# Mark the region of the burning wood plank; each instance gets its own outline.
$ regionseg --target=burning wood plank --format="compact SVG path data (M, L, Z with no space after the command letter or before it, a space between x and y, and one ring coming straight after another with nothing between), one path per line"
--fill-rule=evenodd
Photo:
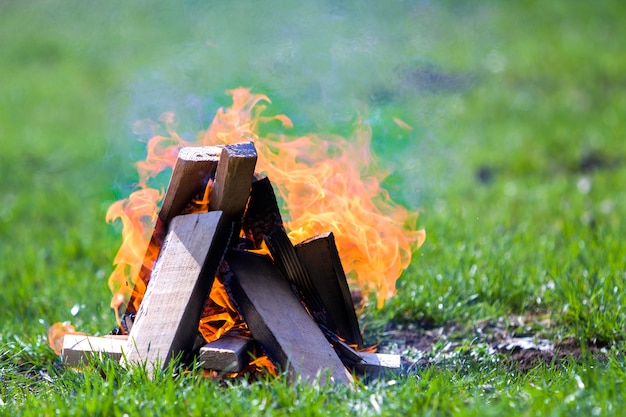
M194 199L203 194L210 179L214 181L209 203L211 210L221 210L230 219L238 221L245 208L250 192L250 187L257 159L256 150L251 142L220 146L186 147L180 150L147 251L138 277L147 286L152 272L153 262L160 248L170 220L181 213ZM135 293L127 308L126 314L135 314L139 303L134 300ZM133 321L126 321L128 331L132 330Z
M210 179L214 178L215 174L222 151L222 147L212 146L207 146L203 147L185 147L180 150L172 174L158 217L166 226L172 218L182 213L186 206L196 197L202 195Z
M221 154L220 159L215 176L215 180L210 197L210 210L220 210L229 218L234 221L240 221L250 194L251 184L257 159L257 155L256 150L252 142L229 145L225 146Z
M322 333L318 326L308 314L292 291L289 284L272 263L269 257L247 252L229 250L225 259L232 273L227 277L234 301L247 324L254 338L263 348L273 361L288 373L290 379L294 380L299 377L309 381L319 377L324 381L327 373L332 381L350 384L354 381Z
M161 245L171 219L175 216L179 215L192 200L203 193L210 179L214 177L222 151L222 147L210 146L203 147L185 147L180 150L156 222L146 253L143 264L138 277L146 286L149 282L154 260ZM127 307L126 314L135 314L139 303L135 302L134 293ZM132 321L126 321L126 325L129 331L132 326Z
M251 188L250 196L242 224L242 227L247 238L252 241L256 249L261 248L265 233L276 228L283 228L283 222L272 185L266 176L255 174Z
M125 349L126 355L124 362L146 362L148 369L153 370L157 362L164 368L173 357L182 352L188 353L192 350L202 309L211 288L214 277L232 232L232 225L220 211L205 213L184 215L173 218L145 295L138 312Z
M264 239L274 260L276 265L291 284L297 289L315 320L328 328L335 328L332 319L325 309L322 300L313 285L310 276L300 261L293 246L290 241L285 230L282 228L275 228L264 235Z
M359 349L363 347L363 341L349 288L332 232L329 232L307 240L295 246L296 253L311 280L312 286L319 296L322 304L330 316L335 327L330 329L350 344L356 345Z

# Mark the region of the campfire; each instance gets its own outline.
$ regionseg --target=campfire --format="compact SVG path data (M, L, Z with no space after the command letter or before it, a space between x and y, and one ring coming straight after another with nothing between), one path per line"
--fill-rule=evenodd
M121 218L123 225L123 243L114 261L116 268L111 276L112 302L118 325L110 336L96 337L64 331L68 328L58 325L49 336L63 336L62 355L68 364L78 364L94 353L103 353L126 363L145 363L150 371L166 367L175 357L186 361L196 358L211 375L235 375L260 369L285 371L290 379L328 378L337 382L352 384L352 375L375 375L384 369L400 369L400 356L374 353L365 349L353 300L357 291L366 303L374 293L379 306L395 292L395 280L410 261L412 250L423 242L424 233L410 228L416 217L392 202L379 186L379 178L366 172L369 160L369 131L363 129L353 142L338 137L317 141L309 137L269 141L257 135L258 124L279 122L288 127L292 124L285 116L263 117L261 101L270 101L243 88L232 91L234 102L232 108L218 112L210 128L199 137L199 143L185 141L174 131L172 115L164 116L165 134L157 134L155 124L141 123L137 131L150 132L147 160L137 164L141 179L138 188L129 198L113 204L106 216L109 221ZM165 192L148 187L148 179L173 166L171 179ZM288 211L286 220L278 207L282 204Z

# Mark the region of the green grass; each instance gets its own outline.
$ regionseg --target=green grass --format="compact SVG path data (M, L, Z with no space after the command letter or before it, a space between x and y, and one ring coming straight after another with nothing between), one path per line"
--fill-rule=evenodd
M624 48L626 7L620 2L484 2L462 5L455 2L315 2L306 5L267 3L205 5L200 2L78 2L7 1L0 6L0 415L78 415L169 414L443 415L619 415L624 407L625 287L626 183ZM391 171L385 185L394 199L420 212L419 224L427 230L428 239L398 283L398 294L380 310L368 305L361 316L367 343L384 342L387 327L457 326L464 344L448 356L436 345L425 366L413 367L410 375L359 385L355 389L287 384L282 380L211 382L191 373L178 376L172 369L151 382L139 368L131 374L107 360L79 373L63 366L46 343L45 330L53 322L70 320L81 331L104 335L114 326L107 280L120 238L119 228L103 222L108 204L128 194L136 180L132 164L144 154L132 131L132 122L175 110L181 133L192 135L206 127L218 107L229 104L225 90L241 85L272 98L271 111L292 117L298 134L310 131L348 133L358 111L364 113L373 130L378 167ZM486 352L472 337L478 322L505 320L516 315L549 317L549 325L534 326L531 334L556 341L573 340L584 348L581 357L518 371L503 355ZM414 127L410 133L392 122L395 116Z

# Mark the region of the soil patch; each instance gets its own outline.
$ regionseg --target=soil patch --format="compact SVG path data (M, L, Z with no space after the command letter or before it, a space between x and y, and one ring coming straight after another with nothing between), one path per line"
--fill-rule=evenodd
M421 367L444 363L460 359L483 360L488 357L498 356L512 367L524 372L541 365L554 365L567 360L579 360L586 354L602 357L607 355L606 347L594 344L581 345L577 339L571 338L555 341L542 337L538 326L549 326L549 319L540 317L522 317L517 316L495 321L487 321L468 326L460 324L427 329L416 326L402 326L392 325L383 333L378 351L388 353L401 354L411 367Z

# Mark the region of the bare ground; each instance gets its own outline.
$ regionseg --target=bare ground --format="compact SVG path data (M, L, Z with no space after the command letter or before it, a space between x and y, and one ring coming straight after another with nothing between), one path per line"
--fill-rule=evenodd
M401 354L410 367L422 367L437 364L442 364L459 359L483 360L497 356L510 366L524 372L541 365L556 365L565 360L580 360L585 354L591 354L597 357L607 357L607 347L596 343L581 344L578 339L569 336L559 340L551 340L542 335L542 329L550 328L550 318L541 316L524 317L512 316L496 321L483 321L470 326L454 325L442 327L404 326L390 325L382 336L382 341L379 346L379 351L387 353Z

